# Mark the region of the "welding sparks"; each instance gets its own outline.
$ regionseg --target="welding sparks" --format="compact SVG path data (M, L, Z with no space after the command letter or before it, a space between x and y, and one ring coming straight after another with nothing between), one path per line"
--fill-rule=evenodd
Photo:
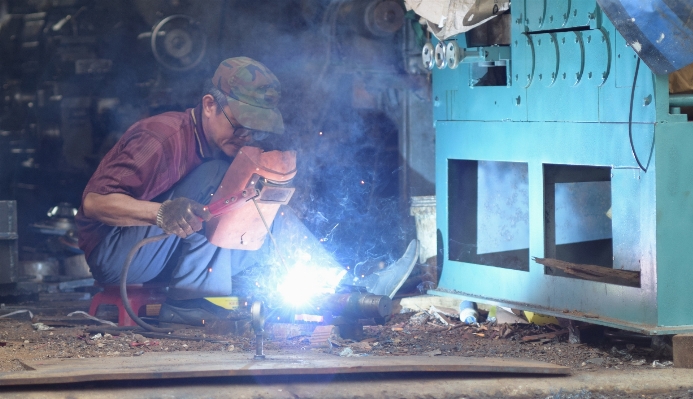
M287 304L295 306L300 306L306 304L314 297L321 294L330 294L334 293L336 287L346 273L346 270L333 268L322 267L314 265L300 264L290 268L282 282L278 284L277 290Z

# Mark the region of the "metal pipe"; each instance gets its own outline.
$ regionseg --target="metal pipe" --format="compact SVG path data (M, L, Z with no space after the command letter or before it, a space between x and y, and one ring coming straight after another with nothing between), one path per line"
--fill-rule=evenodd
M337 294L328 294L315 298L312 302L319 308L315 309L318 314L328 311L334 316L341 316L359 319L378 318L382 318L387 316L391 313L392 301L388 296L377 295L355 292L357 293Z
M693 94L670 94L669 99L670 107L688 107L693 106Z

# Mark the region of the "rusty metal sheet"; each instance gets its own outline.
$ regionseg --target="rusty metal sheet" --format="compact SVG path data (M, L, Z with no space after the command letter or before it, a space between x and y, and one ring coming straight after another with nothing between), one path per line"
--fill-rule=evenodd
M570 375L570 368L537 361L521 359L478 358L443 356L434 357L418 356L379 357L375 356L351 357L340 357L335 355L308 353L297 355L270 353L264 361L255 361L249 353L186 352L182 353L148 353L139 357L124 357L77 359L51 359L24 363L33 370L5 373L0 373L0 386L11 386L102 381L153 380L187 378L261 376L317 375L372 373L430 372L483 373L511 373L557 375Z

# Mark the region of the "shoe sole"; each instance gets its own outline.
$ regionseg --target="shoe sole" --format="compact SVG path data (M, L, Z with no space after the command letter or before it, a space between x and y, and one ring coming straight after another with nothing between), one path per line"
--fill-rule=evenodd
M403 276L400 282L395 286L393 290L388 296L393 299L395 295L404 283L409 277L414 267L419 256L420 245L417 239L413 239L408 246L403 256L396 262L408 262L408 265L406 273Z

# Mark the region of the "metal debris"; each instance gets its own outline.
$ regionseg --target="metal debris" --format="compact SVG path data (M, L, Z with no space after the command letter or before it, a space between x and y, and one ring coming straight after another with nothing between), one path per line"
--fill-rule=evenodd
M40 323L33 323L32 326L35 330L39 331L43 331L54 330L54 327L51 327L39 322Z
M77 311L66 314L68 315L66 316L71 317L75 315L81 315L91 320L97 321L103 324L107 324L118 328L117 324L107 320L103 320L90 315L87 313L83 311Z
M34 316L30 310L18 310L7 314L1 315L0 318L4 318L12 316L18 314L24 313L28 313L30 318L33 319Z

